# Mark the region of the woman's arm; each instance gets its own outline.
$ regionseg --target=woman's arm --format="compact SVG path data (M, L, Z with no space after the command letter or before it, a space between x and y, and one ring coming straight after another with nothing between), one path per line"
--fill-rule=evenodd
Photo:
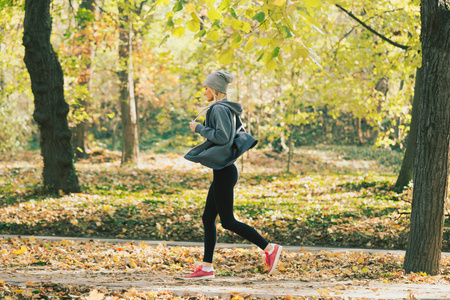
M215 144L222 145L227 144L230 140L232 129L231 114L228 108L221 105L217 105L212 108L210 117L211 121L213 127L209 127L198 124L195 126L195 131L210 141Z

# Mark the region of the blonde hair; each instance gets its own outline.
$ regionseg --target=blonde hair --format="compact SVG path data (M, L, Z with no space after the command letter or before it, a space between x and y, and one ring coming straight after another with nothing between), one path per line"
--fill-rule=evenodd
M219 101L221 101L227 98L227 94L225 93L220 92L213 89L208 86L209 89L213 95L214 101L215 102L211 104L206 107L203 107L199 109L199 115L193 120L195 121L204 113L215 103Z
M214 102L220 101L226 98L227 98L227 94L225 93L220 92L213 89L209 87L208 87L212 93L214 98Z

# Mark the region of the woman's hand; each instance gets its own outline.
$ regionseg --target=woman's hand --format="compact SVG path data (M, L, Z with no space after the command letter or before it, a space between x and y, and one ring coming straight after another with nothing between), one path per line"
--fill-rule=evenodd
M199 123L198 123L194 121L193 121L189 123L190 128L192 132L195 132L195 129Z

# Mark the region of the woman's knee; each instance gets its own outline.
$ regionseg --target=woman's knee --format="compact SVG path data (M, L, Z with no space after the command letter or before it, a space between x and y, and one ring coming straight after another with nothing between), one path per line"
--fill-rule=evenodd
M215 224L216 218L217 217L212 217L212 216L207 214L203 214L202 217L202 221L204 226L210 226Z
M222 227L227 230L229 230L234 232L239 225L239 222L234 219L228 219L226 220L221 220Z

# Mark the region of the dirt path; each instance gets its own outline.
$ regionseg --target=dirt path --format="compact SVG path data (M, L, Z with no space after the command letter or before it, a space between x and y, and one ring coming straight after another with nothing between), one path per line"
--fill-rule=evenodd
M244 278L226 277L217 277L213 280L197 281L186 281L179 277L160 275L153 278L147 274L126 272L109 272L59 271L11 271L0 271L0 278L7 283L25 287L26 282L50 282L60 284L69 284L85 285L93 289L102 290L127 290L132 289L148 291L169 291L178 296L194 296L199 293L208 296L218 296L222 298L228 298L233 294L248 295L253 297L262 298L284 297L288 295L295 297L328 296L349 299L450 299L450 285L444 284L395 284L376 281L340 281L336 282L316 281L307 282L288 280L263 280L251 277Z
M245 277L216 276L215 279L203 281L187 281L182 278L185 271L171 270L167 272L145 272L132 269L126 270L109 270L95 271L76 268L62 270L52 266L24 266L17 269L0 266L0 279L6 283L24 287L29 283L49 283L67 285L79 285L102 291L134 289L144 291L169 291L178 296L194 296L199 293L206 296L216 296L229 299L231 295L239 294L243 296L248 295L254 298L269 298L290 296L295 297L335 297L334 299L450 299L450 285L444 281L430 281L426 283L388 283L381 280L355 280L339 281L332 277L328 280L322 277L317 280L310 281L290 279L285 280L281 277L270 277L263 274L250 274ZM360 249L327 248L321 247L285 247L286 251L320 251L333 252L356 251L375 253L392 253L403 254L403 251ZM185 247L191 246L198 247L203 245L201 243L146 241L146 243L156 245L161 244ZM88 241L92 239L60 237L36 237L36 239L57 241L63 239L77 241ZM219 244L218 247L248 248L252 245ZM99 239L98 241L114 243L122 243L131 242L128 240L115 240ZM2 238L16 238L17 236L2 236Z

